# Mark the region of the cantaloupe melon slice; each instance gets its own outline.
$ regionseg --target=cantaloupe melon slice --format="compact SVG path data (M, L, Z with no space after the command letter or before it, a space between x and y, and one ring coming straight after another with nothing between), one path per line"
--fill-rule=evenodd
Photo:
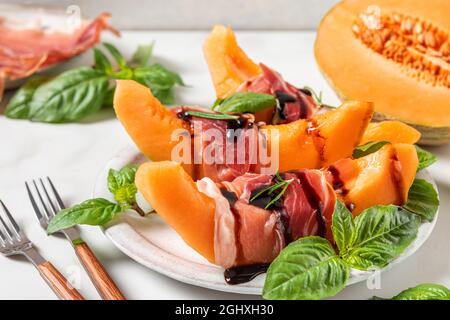
M370 123L365 131L360 143L361 145L372 141L387 141L393 143L401 143L414 144L420 140L421 134L418 130L402 122L398 121L384 121L378 122Z
M284 171L305 168L319 168L326 166L339 159L350 157L355 146L359 145L362 136L371 118L373 111L373 105L367 102L347 101L336 109L320 115L308 120L298 120L288 124L263 126L268 132L267 137L272 137L271 131L274 130L280 134L278 140L268 141L269 151L274 143L279 143L279 171Z
M170 160L173 147L179 142L177 141L172 141L172 133L178 129L188 129L188 125L183 121L179 119L168 109L159 102L152 94L149 88L138 83L132 80L117 80L117 84L114 96L114 107L117 117L142 153L150 159L155 161ZM184 164L185 169L189 172L193 172L190 164Z
M367 208L377 205L385 205L392 204L401 205L405 203L407 199L409 189L413 181L416 174L418 163L417 153L415 147L410 144L387 144L377 151L364 157L352 160L350 159L343 159L336 162L330 167L330 171L337 175L342 184L342 193L337 194L352 210L353 215L357 215Z
M261 68L250 59L238 45L234 34L231 28L228 28L222 25L216 25L205 41L203 48L204 53L209 69L216 92L217 98L225 98L236 92L236 89L245 81L261 73Z
M136 186L145 198L158 213L183 239L186 243L209 261L214 263L214 221L215 203L213 199L200 192L192 179L179 163L168 161L163 161L159 162L150 162L142 164L139 168L136 174L135 179Z

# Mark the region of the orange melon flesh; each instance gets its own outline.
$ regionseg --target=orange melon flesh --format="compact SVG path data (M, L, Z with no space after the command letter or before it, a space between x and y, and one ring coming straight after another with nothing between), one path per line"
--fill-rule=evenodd
M330 10L320 23L315 44L315 56L319 66L335 90L342 98L373 101L377 112L408 123L432 127L446 127L447 131L450 125L449 88L441 85L436 85L413 76L406 70L404 65L388 59L381 54L369 48L358 39L354 33L353 24L369 9L380 10L381 15L401 14L407 17L415 18L440 28L446 32L450 29L450 1L444 0L346 0L340 2ZM448 64L443 63L442 68L448 69ZM406 50L413 50L413 47L407 47ZM401 47L398 51L401 57ZM426 61L437 60L432 58ZM411 64L417 62L413 60Z
M216 92L217 98L225 98L236 92L236 89L245 81L258 75L262 72L260 67L252 61L238 45L234 34L231 28L228 28L222 25L216 25L205 41L203 48L205 58L207 62L212 79Z
M322 155L322 167L327 166L337 160L351 156L355 146L358 146L363 135L371 119L374 109L373 104L368 102L354 101L346 101L334 112L328 112L317 117L317 129L321 138L325 139Z
M406 124L399 121L384 121L380 122L370 123L365 131L360 143L363 144L373 141L387 141L393 143L401 143L414 144L418 142L421 136L420 132L414 128Z
M139 168L136 174L135 181L137 188L165 222L169 224L182 238L186 243L209 261L214 263L214 221L215 201L199 191L196 185L190 176L179 163L168 161L162 161L160 162L150 162L142 164Z
M342 158L350 157L355 146L359 145L360 140L371 118L373 111L373 104L365 102L348 101L344 103L337 109L308 120L298 120L288 124L263 126L267 131L269 151L274 143L278 142L279 148L279 171L285 171L304 168L320 168ZM271 131L279 132L279 136L278 140L271 140Z
M339 196L346 204L354 207L352 212L355 216L362 212L363 210L376 205L385 205L392 204L401 205L406 202L409 189L415 177L418 164L417 154L414 146L409 144L389 144L384 146L378 151L355 160L345 159L339 160L331 166L339 172L339 176L344 184L343 189L348 190Z
M171 136L174 131L178 129L188 129L186 123L176 117L177 116L160 103L152 94L150 89L132 80L117 80L117 84L114 96L114 107L116 115L130 136L143 154L153 161L167 160L171 159L171 153L173 148L179 141L171 141ZM188 172L192 170L190 165L183 165Z

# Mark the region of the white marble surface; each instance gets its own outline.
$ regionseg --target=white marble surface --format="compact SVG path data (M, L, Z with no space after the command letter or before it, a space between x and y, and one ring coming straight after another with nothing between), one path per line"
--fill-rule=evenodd
M98 299L98 295L85 274L78 266L77 260L69 245L64 239L46 236L37 223L25 193L23 180L48 175L53 179L62 193L67 204L74 204L89 198L97 175L111 156L131 142L110 110L106 110L80 124L51 125L10 120L0 115L0 197L9 207L25 231L43 255L52 261L64 274L74 278L80 277L80 290L88 299ZM450 224L450 182L441 179L439 185L441 200L440 216L433 235L415 255L382 275L380 281L380 289L368 289L366 282L350 286L336 297L344 299L365 299L375 294L388 297L410 286L426 282L440 283L450 288L450 253L448 247ZM131 299L238 299L251 297L224 293L193 287L164 277L132 261L115 248L97 227L82 227L82 235L91 246L126 296ZM124 32L121 40L108 38L117 43L128 55L137 44L156 40L156 58L181 73L189 87L178 90L179 103L208 105L214 101L214 95L201 51L201 45L206 33L202 32ZM298 85L306 84L323 91L327 103L336 104L338 100L320 74L315 64L312 51L314 33L284 32L242 32L237 35L243 47L257 61L262 61L283 73L286 79ZM53 293L40 278L36 270L22 259L10 259L0 256L0 299L55 299ZM450 157L450 147L445 147L437 150L443 157Z

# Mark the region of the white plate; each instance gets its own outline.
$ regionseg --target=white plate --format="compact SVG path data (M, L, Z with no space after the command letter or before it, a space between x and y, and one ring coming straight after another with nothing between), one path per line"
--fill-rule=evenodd
M237 285L229 285L224 282L223 269L210 263L183 242L175 231L161 220L158 215L153 215L143 218L132 212L126 212L116 224L105 229L105 234L121 251L139 263L151 269L174 279L197 286L223 291L236 293L260 295L264 283L265 275L261 275L249 282ZM94 188L94 197L101 197L113 200L107 188L107 175L110 168L119 169L127 164L145 161L145 159L135 147L128 147L111 159L99 176ZM381 271L385 271L394 265L399 263L412 254L423 244L433 231L437 219L437 215L432 223L425 223L420 226L417 238L402 254ZM352 269L347 286L368 279L375 272L361 271ZM425 171L418 176L433 183L434 187L437 189L430 175ZM144 200L138 195L139 204Z

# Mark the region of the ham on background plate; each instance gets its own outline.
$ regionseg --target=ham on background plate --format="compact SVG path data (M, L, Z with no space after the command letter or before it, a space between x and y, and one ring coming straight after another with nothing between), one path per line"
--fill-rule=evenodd
M13 80L25 78L40 70L71 58L96 45L100 39L100 35L103 30L108 30L117 35L120 34L107 23L111 14L103 13L93 20L83 20L73 15L69 15L62 11L49 10L41 8L28 8L17 6L7 6L0 6L0 98L2 95L6 80Z

